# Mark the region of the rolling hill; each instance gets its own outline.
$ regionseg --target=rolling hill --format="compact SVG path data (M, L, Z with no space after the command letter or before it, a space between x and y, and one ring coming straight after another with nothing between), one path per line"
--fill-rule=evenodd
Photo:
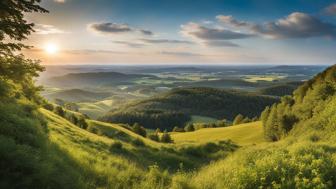
M248 145L257 144L265 142L262 125L261 122L254 122L238 125L228 127L216 128L206 128L198 130L192 132L172 133L172 137L175 143L180 144L194 144L218 141L225 139L226 140L231 140L235 143L239 145Z
M287 83L279 84L272 86L267 87L259 89L258 92L263 95L281 96L290 95L294 92L294 90L298 88L299 86L303 84L303 82L289 82Z
M44 95L44 97L51 101L53 101L56 99L61 99L67 102L91 102L101 100L112 95L112 93L106 92L93 92L80 89L67 89L69 90L54 91L56 92L49 93Z
M251 118L260 115L261 111L267 106L279 101L275 98L247 93L210 88L178 88L160 95L128 104L116 110L110 112L101 118L101 120L117 123L126 123L133 124L134 122L138 122L148 128L153 128L170 129L176 126L183 126L194 115L210 117L218 119L224 119L233 120L236 115L242 114Z
M107 86L120 85L125 84L123 85L130 84L133 80L137 79L146 78L155 78L157 77L152 75L132 74L127 74L116 72L89 72L85 73L73 73L67 74L63 76L58 76L47 79L43 84L59 87L74 87L97 86Z

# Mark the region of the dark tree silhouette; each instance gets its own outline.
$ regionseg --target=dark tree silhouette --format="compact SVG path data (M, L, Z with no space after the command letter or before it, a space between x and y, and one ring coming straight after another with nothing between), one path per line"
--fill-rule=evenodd
M20 49L29 47L19 42L14 41L21 41L28 38L27 36L34 32L33 25L35 24L27 22L24 17L24 13L34 12L38 12L45 13L49 11L39 6L40 0L1 0L0 3L0 55L7 55L5 56L13 55L13 51L22 50ZM5 39L10 39L15 42L4 42Z

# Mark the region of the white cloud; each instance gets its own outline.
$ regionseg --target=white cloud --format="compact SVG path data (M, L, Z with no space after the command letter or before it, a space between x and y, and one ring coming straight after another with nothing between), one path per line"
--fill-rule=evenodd
M67 1L65 0L54 0L54 2L61 3L65 3Z
M325 8L325 12L332 15L336 15L336 3L335 3L333 4L332 4Z
M54 34L61 34L66 33L66 32L60 29L59 29L52 25L38 24L37 24L34 26L35 34L43 35Z

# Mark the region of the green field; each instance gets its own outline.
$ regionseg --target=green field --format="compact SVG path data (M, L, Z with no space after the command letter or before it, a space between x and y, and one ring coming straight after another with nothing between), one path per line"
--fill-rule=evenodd
M206 128L194 131L195 132L176 133L172 133L172 137L175 143L180 144L188 144L203 143L215 141L226 140L230 139L231 140L239 145L248 145L261 143L265 142L263 135L263 130L261 122L254 122L233 126L221 128Z
M285 79L288 76L276 75L244 75L243 78L246 81L251 82L266 81L271 82L277 80Z
M187 123L214 123L218 121L219 120L211 117L202 116L194 115L192 117L191 115L191 120Z

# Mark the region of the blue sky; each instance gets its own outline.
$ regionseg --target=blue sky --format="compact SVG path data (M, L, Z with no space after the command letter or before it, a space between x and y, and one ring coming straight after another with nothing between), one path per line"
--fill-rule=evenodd
M183 64L196 63L203 64L212 63L235 64L331 64L335 63L336 57L334 50L336 46L336 1L296 0L184 0L88 0L44 0L41 5L49 10L50 14L27 14L28 21L36 23L36 33L26 42L36 47L26 54L34 58L41 58L45 63L56 64L79 64L148 63L172 63ZM49 44L57 47L58 53L50 54L43 52Z

